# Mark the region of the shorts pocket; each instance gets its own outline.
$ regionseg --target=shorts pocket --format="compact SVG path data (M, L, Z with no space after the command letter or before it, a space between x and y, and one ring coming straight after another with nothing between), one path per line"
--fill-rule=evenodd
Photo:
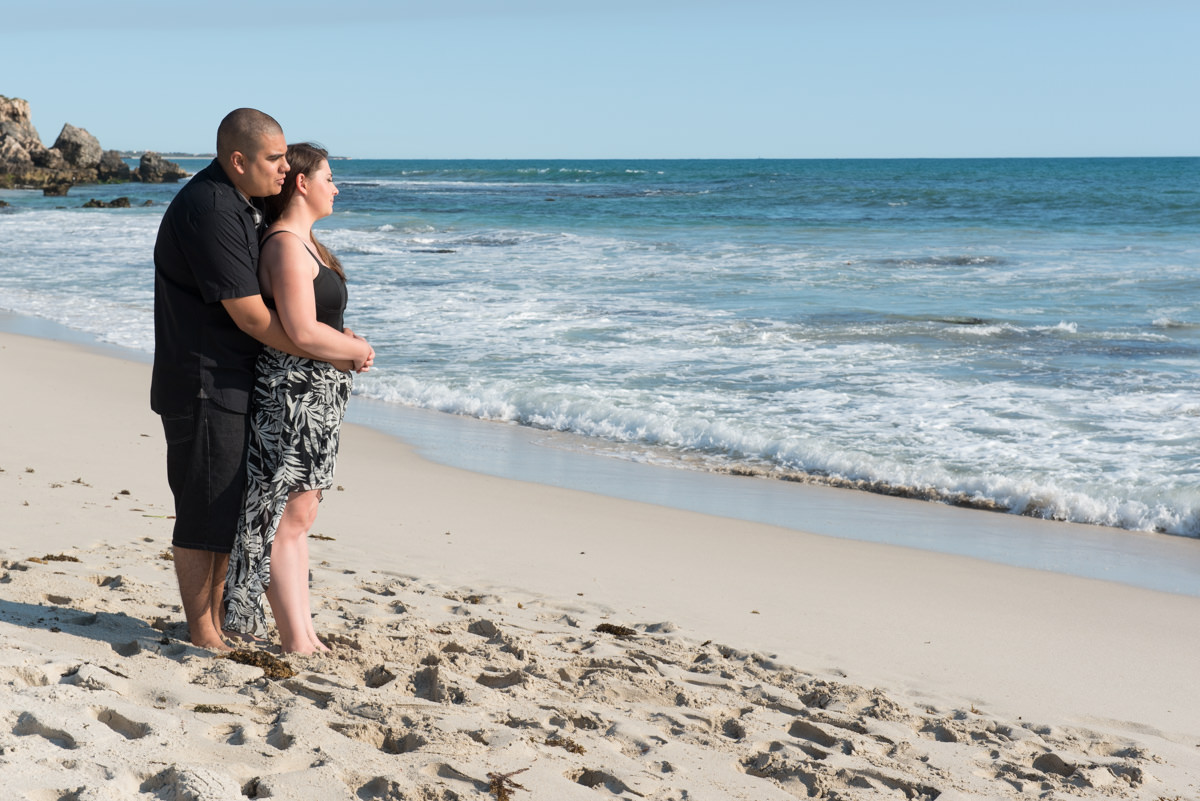
M161 415L167 445L175 445L187 442L193 439L195 435L195 429L193 412L190 407L182 412L165 414Z

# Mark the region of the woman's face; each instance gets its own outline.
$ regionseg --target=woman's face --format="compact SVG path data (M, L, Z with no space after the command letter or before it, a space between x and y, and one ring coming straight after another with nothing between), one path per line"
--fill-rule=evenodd
M308 200L320 217L329 216L333 211L334 198L338 195L338 189L334 183L332 173L327 161L323 161L307 176Z

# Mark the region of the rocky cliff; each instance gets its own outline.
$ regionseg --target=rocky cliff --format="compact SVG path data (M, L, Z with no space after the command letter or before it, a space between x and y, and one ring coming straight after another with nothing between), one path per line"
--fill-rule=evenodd
M115 150L104 151L97 139L85 129L66 123L52 147L46 148L32 123L29 103L23 99L0 96L0 188L42 189L47 195L66 195L72 184L139 181L149 183L175 182L188 176L177 164L163 159L156 153L144 153L137 170L131 169Z

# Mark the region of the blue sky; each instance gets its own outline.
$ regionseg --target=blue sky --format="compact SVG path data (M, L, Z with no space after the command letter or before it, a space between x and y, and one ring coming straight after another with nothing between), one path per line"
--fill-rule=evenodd
M35 127L49 146L65 121L90 130L106 148L211 152L218 120L233 107L254 105L277 117L290 140L315 139L342 156L404 158L575 158L1151 156L1200 156L1200 3L1195 0L953 0L690 0L426 0L419 2L213 0L194 4L148 0L42 0L2 12L5 41L0 94L30 100Z

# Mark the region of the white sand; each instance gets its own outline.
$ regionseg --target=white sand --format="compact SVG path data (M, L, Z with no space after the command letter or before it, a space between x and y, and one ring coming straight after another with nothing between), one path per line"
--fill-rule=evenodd
M99 799L451 799L488 797L490 776L515 772L513 799L1060 798L1200 798L1199 599L902 548L836 539L469 473L422 461L400 442L350 425L344 433L336 490L327 496L312 544L316 627L337 646L335 657L286 658L297 675L281 679L187 646L168 551L171 525L161 426L147 407L149 368L61 343L0 334L0 527L0 784L8 797L49 801ZM918 504L894 508L961 515L964 537L980 514ZM604 623L635 630L629 638L595 630ZM31 560L60 554L80 561Z

